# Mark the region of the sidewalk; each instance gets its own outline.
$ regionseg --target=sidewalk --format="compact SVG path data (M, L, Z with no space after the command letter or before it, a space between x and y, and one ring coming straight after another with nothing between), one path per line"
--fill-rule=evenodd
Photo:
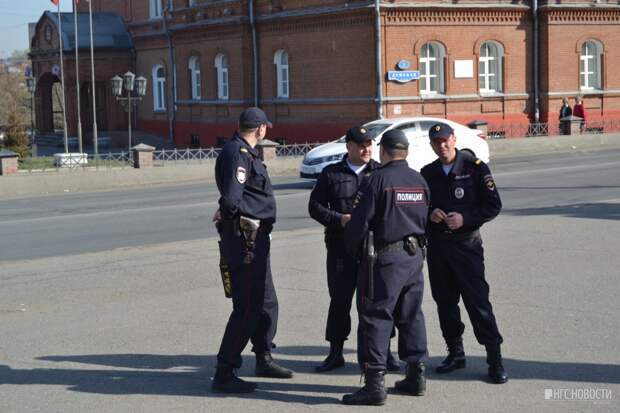
M0 176L0 199L16 198L78 192L90 192L156 185L169 185L196 182L214 182L214 160L190 165L181 163L174 165L144 169L121 168L93 170L88 168L71 170L67 169L38 173L23 172L16 175ZM610 134L500 139L489 141L491 160L517 156L526 156L532 154L558 153L576 151L588 151L620 148L620 133ZM296 177L302 157L287 157L274 160L268 163L269 172L272 177Z

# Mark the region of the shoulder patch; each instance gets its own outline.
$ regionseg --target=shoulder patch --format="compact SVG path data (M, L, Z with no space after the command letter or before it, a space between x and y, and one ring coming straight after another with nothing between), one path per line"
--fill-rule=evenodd
M476 159L475 164L478 165L482 162L480 159Z
M248 152L247 148L241 147L240 150L241 153L248 153Z

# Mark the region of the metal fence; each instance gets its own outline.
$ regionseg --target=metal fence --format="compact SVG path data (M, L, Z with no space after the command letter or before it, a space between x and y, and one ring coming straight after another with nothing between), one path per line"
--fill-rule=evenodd
M487 134L490 139L498 139L516 137L556 136L563 134L563 130L559 120L558 122L538 123L533 123L529 124L523 123L507 123L497 124L489 123L487 126ZM582 126L581 131L582 134L596 134L618 132L620 131L620 120L594 120L585 122Z

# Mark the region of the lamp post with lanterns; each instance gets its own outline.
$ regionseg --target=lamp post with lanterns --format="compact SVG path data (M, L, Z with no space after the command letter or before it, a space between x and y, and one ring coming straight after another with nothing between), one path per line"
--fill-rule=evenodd
M34 93L36 89L36 79L29 75L26 79L26 87L28 91L31 95L31 132L30 136L31 140L31 144L34 152L32 156L36 156L36 139L35 141L36 136L34 128Z
M118 75L114 76L111 80L112 93L128 113L128 151L131 152L132 142L132 113L133 107L139 103L146 94L147 81L145 77L140 76L136 78L132 72L129 71L121 77ZM123 96L123 91L126 91L126 96Z

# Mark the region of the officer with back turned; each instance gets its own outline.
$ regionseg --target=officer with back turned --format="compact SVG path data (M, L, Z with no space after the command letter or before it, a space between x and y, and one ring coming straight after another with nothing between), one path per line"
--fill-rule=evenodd
M239 122L239 130L223 148L217 159L215 169L216 182L221 196L219 200L219 211L214 219L218 225L225 259L231 274L233 309L226 327L217 358L217 366L212 385L213 391L229 393L241 393L252 392L257 384L245 381L236 376L235 370L241 367L242 361L241 354L250 339L256 356L255 374L260 377L291 378L293 372L274 363L270 352L276 331L278 315L278 303L272 279L270 264L270 233L276 218L276 205L269 176L265 167L258 155L256 144L265 138L267 130L271 125L265 113L260 108L248 108L242 112Z
M379 163L371 159L373 134L364 127L352 127L345 135L347 153L341 161L325 167L321 173L311 194L308 207L310 216L325 226L325 242L327 250L327 277L330 300L325 336L330 345L330 351L323 363L316 367L316 371L324 372L344 366L343 345L351 330L351 319L350 315L352 300L355 291L358 267L356 258L345 251L344 238L344 227L350 218L356 193L363 179L379 167ZM400 368L389 352L388 369L393 370Z
M500 334L489 298L489 286L485 279L484 254L479 228L499 214L502 206L499 194L488 166L469 151L456 149L456 137L452 128L440 122L429 129L430 144L439 158L420 171L428 183L431 193L428 258L429 276L433 298L436 302L442 333L448 348L448 357L435 369L439 373L447 373L466 366L462 336L465 327L461 320L458 302L461 297L469 316L478 342L486 347L489 378L495 383L506 383L508 377L503 366L500 347L503 340Z
M357 303L359 317L358 338L358 360L365 377L365 384L358 392L343 396L343 403L351 405L383 405L387 397L384 382L386 368L388 343L394 325L399 331L398 352L400 359L407 362L407 374L404 380L396 382L396 390L407 394L421 396L426 392L424 359L427 355L427 346L424 316L422 312L423 287L424 235L428 214L429 192L426 182L420 174L409 167L406 159L408 154L408 139L401 130L390 130L383 135L380 144L380 158L383 166L374 172L361 186L357 196L359 201L345 230L345 244L349 253L357 253L372 231L374 242L366 247L367 252L376 249L376 260L368 261L358 278Z

